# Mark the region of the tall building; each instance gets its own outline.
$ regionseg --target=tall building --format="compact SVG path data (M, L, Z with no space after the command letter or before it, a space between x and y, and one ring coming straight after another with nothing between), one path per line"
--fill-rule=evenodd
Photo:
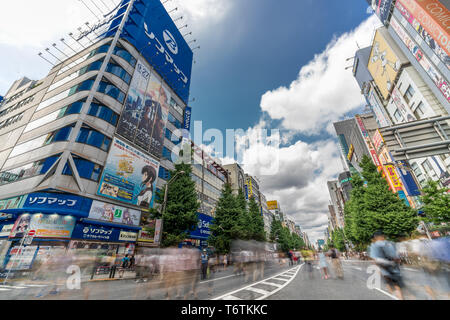
M235 164L224 165L223 167L227 170L229 178L229 182L231 186L233 193L233 194L237 195L240 189L241 190L245 193L245 186L246 182L245 173L241 166L237 163L233 163Z
M421 2L406 0L373 2L372 6L375 12L385 26L376 30L372 46L356 51L353 73L364 94L380 128L442 116L447 116L450 109L450 89L449 85L450 63L448 44L449 35L442 18L450 14L448 2L436 0ZM401 182L391 187L405 193L409 200L417 206L421 204L416 197L420 194L417 187L423 187L428 179L438 181L444 186L450 185L450 153L438 154L424 158L411 158L406 162L398 162L386 147L382 135L378 132L375 136L378 154L382 163L388 163L389 175Z
M159 0L134 1L124 0L106 17L106 22L80 34L79 39L89 36L90 44L53 67L44 79L34 81L24 78L15 82L7 93L0 106L0 227L8 231L9 239L0 239L0 253L7 257L6 264L13 262L10 253L18 244L26 229L36 230L36 235L31 247L37 257L53 248L97 250L118 257L134 251L135 246L151 245L155 240L146 230L155 226L140 223L143 216L147 218L149 208L153 207L155 190L163 188L173 167L171 155L182 135L181 128L189 127L184 119L191 109L187 106L193 55L192 51ZM22 268L31 268L30 263Z

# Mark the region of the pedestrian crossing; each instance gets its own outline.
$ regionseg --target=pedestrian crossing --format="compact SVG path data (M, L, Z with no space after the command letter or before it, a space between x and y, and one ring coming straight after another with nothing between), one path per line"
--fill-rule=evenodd
M292 281L297 275L301 268L304 264L294 267L289 270L255 283L212 299L213 300L261 300L265 299L274 294L285 287L292 282Z

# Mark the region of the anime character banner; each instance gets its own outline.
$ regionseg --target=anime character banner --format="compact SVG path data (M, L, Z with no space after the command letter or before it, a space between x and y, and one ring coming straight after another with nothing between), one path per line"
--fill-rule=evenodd
M98 201L94 201L89 214L89 219L99 220L113 223L124 224L134 226L139 226L141 215L140 211L122 207L117 205L102 202Z
M162 156L164 140L164 131L167 123L169 111L169 103L171 96L169 90L163 85L159 86L158 103L156 103L157 108L154 114L155 115L153 123L153 127L151 140L150 153L151 153L160 157ZM153 98L154 101L154 98L157 94L154 89L158 87L152 87L152 79L149 84L148 91ZM153 74L152 77L153 80Z
M130 204L140 206L147 209L153 207L154 197L156 186L156 181L158 174L160 162L150 156L116 138L115 137L99 184L98 195Z
M137 133L138 126L145 111L145 98L147 86L150 76L150 72L141 61L138 61L136 67L130 86L124 109L117 127L117 133L131 142L135 142L136 135L141 136L142 134ZM149 138L145 144L145 138L138 141L142 141L139 146L146 150L149 150Z

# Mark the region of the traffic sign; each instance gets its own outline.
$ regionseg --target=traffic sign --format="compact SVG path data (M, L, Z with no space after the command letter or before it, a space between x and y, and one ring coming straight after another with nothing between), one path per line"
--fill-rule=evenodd
M35 234L36 233L35 230L31 230L28 232L28 236L33 237Z

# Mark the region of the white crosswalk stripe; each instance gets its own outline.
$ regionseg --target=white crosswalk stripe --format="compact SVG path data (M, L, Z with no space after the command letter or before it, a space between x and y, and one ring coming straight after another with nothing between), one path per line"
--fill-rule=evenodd
M7 291L17 289L29 289L37 287L47 287L48 285L27 284L26 284L22 284L18 285L0 285L0 291Z
M285 287L290 284L292 280L296 277L301 268L305 264L302 264L286 272L278 274L269 278L260 281L239 289L213 299L211 300L243 300L235 296L236 293L245 293L245 291L250 291L258 293L262 295L255 300L262 300L267 298ZM257 285L267 285L276 287L275 289L270 291L254 287ZM270 281L272 280L283 281L283 284L277 284Z

